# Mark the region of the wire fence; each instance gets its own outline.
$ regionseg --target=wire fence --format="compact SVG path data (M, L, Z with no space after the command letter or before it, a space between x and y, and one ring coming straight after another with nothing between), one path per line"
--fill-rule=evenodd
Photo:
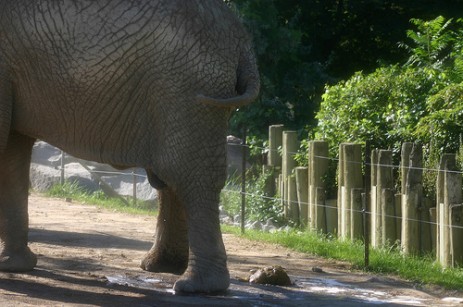
M405 169L438 172L443 172L446 170L441 170L432 168L418 167L394 165L395 164L380 164L364 163L356 161L346 161L347 163L358 164L363 164L367 166L373 166L386 167L398 169L405 168ZM90 174L111 175L124 176L133 178L134 177L143 179L147 179L146 175L135 173L135 168L131 169L127 169L125 172L115 171L101 171L88 169ZM281 202L284 200L280 197L273 197L245 192L224 188L222 191L242 194L253 197L259 197L268 200ZM326 207L316 203L310 203L297 200L299 201L291 201L291 202L308 206ZM330 160L330 161L339 162L339 158L334 158L323 156L314 156L315 158ZM256 147L256 146L229 143L228 146L237 146L247 148ZM358 213L363 213L365 210L345 209L348 211ZM459 174L463 174L463 171L449 170L445 171L447 172ZM436 226L438 224L434 222L422 221L425 223ZM263 151L269 151L269 148L257 147L259 149ZM385 217L396 218L396 216L388 215L386 213ZM411 221L421 221L416 219L407 219ZM299 152L293 152L291 154L295 155ZM454 226L457 228L463 228L462 226ZM369 212L367 213L371 215L373 213ZM443 225L447 227L451 225Z
M448 172L463 175L463 171L451 170L443 170L435 168L418 167L389 164L373 164L368 162L364 163L356 161L346 161L347 163L358 164L369 166L390 167L388 168L415 170L437 172ZM146 174L137 174L135 168L129 169L123 172L121 171L105 171L95 170L88 168L88 172L91 174L102 175L112 175L123 176L131 178L140 178L146 181L147 177ZM241 194L252 197L259 197L268 200L282 202L283 198L255 194L247 192L243 192L240 190L235 190L224 188L222 191ZM253 145L228 143L228 146L236 146L249 149L254 148L260 149L263 152L267 152L271 150L269 147L260 147ZM297 200L299 201L291 201L291 202L308 206L326 207L316 203L311 203ZM339 158L315 155L316 158L328 160L334 162L339 162ZM351 212L359 213L363 213L365 210L345 209ZM422 221L425 223L436 226L437 222ZM300 154L299 152L288 152L293 155ZM389 215L385 215L386 217L397 218L396 216ZM421 221L416 219L407 219L411 221ZM463 229L463 226L455 226L455 227ZM134 181L134 186L139 182ZM373 213L369 212L367 213L371 215ZM451 225L443 225L447 227Z
M349 163L354 164L358 164L370 166L388 167L392 169L402 169L415 170L435 172L442 172L447 171L442 169L434 168L421 167L409 166L405 166L393 164L386 164L366 162L352 161L346 161ZM272 149L268 147L262 147L254 145L246 145L233 143L229 143L228 146L235 146L245 148L249 150L254 149L259 149L263 154L267 153L271 151L279 153L281 152L281 149ZM314 155L315 158L335 162L339 162L340 158L330 157L326 156ZM459 174L463 175L463 171L457 170L448 170L447 172ZM300 154L303 152L288 152L289 155L295 156Z
M227 186L223 189L223 193L234 193L241 196L241 206L240 219L242 231L244 231L244 225L246 221L246 198L260 198L265 201L271 201L285 207L285 215L287 219L292 220L286 209L293 206L309 214L308 219L314 218L311 214L318 209L325 210L323 214L327 214L327 210L336 211L338 223L335 227L335 234L339 236L342 230L340 219L353 216L363 216L363 223L368 220L370 225L366 226L362 235L366 241L369 236L368 231L374 234L374 223L386 219L394 220L397 225L403 225L408 222L430 227L439 241L447 236L455 242L456 238L438 232L443 229L450 229L450 231L463 231L463 224L452 223L448 216L439 219L439 214L443 215L439 208L439 200L431 200L436 204L437 216L435 220L423 219L421 212L415 216L407 216L403 214L392 214L384 210L375 210L367 203L374 202L369 191L374 185L363 184L355 188L364 188L363 205L355 207L350 205L343 207L339 202L339 191L335 206L328 206L325 197L322 202L288 197L287 193L288 187L284 187L285 179L275 177L274 181L275 185L274 190L278 192L274 195L246 191L247 181L245 170L248 164L247 153L252 149L257 150L264 154L278 153L281 158L281 145L276 149L269 147L260 147L243 142L227 144L230 148L238 146L242 156L235 160L235 169L241 170L241 188L233 189ZM447 176L451 174L462 177L463 172L455 169L422 167L412 163L409 165L403 162L399 165L391 163L382 163L378 158L376 161L352 159L348 157L330 157L327 153L322 155L312 153L309 163L324 161L344 167L340 165L354 165L358 168L363 169L365 173L360 174L364 183L369 182L369 173L365 170L384 168L404 171L435 172L437 176ZM112 196L117 195L129 205L126 196L130 196L133 202L137 203L137 187L141 181L147 181L147 176L134 170L124 172L115 170L101 170L90 167L83 162L79 161L100 187L104 187L108 190L114 188L101 177L110 176L122 176L130 178L133 186L131 195L121 195L113 190ZM286 150L285 155L291 159L300 152ZM450 210L463 202L461 200L457 203L446 203ZM416 210L422 210L430 209L418 203ZM65 164L61 164L61 175L64 179ZM439 242L435 242L433 248L436 253L439 248ZM281 175L282 166L276 168ZM61 161L64 161L64 153L62 153ZM308 227L313 229L313 223ZM367 152L362 156L367 157ZM461 185L460 187L459 185L461 199ZM295 222L302 224L300 220ZM463 241L463 235L459 240ZM365 242L367 246L371 242Z
M238 190L227 189L225 188L223 192L240 194L240 195L244 194L245 196L265 199L271 201L275 201L282 202L284 199L276 197L272 197L246 192L244 193ZM326 206L321 204L304 202L298 201L290 201L291 203L299 205L302 204L308 206L315 206L321 208L326 208ZM383 216L388 218L392 218L400 220L403 220L395 215L381 214L375 214L370 211L366 212L370 216L376 216L378 217ZM435 222L419 220L419 219L406 218L406 220L414 222L420 222L431 225L435 226L440 225ZM348 208L345 210L354 213L365 213L364 210L359 210ZM447 227L452 227L458 229L463 229L463 226L460 226L448 224L441 225Z
M283 161L276 167L269 165L278 171L275 179L277 195L265 195L235 190L228 188L224 189L224 193L241 193L243 197L257 198L278 203L285 207L285 217L309 228L320 231L311 219L316 219L313 213L320 209L321 214L327 214L328 210L336 211L338 223L335 227L334 234L340 237L354 238L352 234L354 227L350 223L357 219L356 223L363 223L363 233L357 239L363 239L366 246L375 240L374 247L380 247L386 244L384 232L386 227L385 220L392 220L397 231L396 237L403 250L413 254L417 252L403 244L415 244L415 239L419 241L418 248L424 246L422 239L424 228L428 229L432 242L430 252L436 253L437 260L450 259L450 263L441 263L445 266L463 264L463 248L457 249L463 239L463 208L461 180L463 172L453 167L457 163L441 163L439 168L421 167L421 161L415 161L417 154L411 157L409 152L410 161L401 161L400 165L392 163L392 152L390 152L391 161L385 163L378 155L381 151L370 151L375 158L370 159L366 143L363 159L350 159L349 153L345 158L341 147L339 157L329 157L328 151L324 155L314 154L315 150L303 153L289 150L285 146L294 148L299 146L285 144L284 133L277 147L273 146L265 147L243 144L229 144L233 146L241 146L243 155L252 150L259 151L263 154L277 153ZM309 174L316 163L324 160L332 165L336 163L338 168L337 197L331 201L335 202L335 207L326 205L328 201L325 197L321 201L314 201L309 196L309 201L302 199L297 195L290 198L288 194L291 189L288 177L294 177L296 162L283 162L285 158L294 159L294 155L309 155L308 168ZM343 183L343 171L352 173L354 169L360 173L362 185L353 187L358 190L363 189L362 205L344 204L345 193L342 189L351 185ZM394 196L392 202L399 202L394 210L400 211L392 213L380 206L392 206L388 203L381 204L382 182L375 182L380 179L379 172L385 169L389 170L392 178L392 170L401 170L393 174L410 173L411 180L403 176L390 180L394 185L385 185ZM433 173L437 180L436 192L438 199L429 200L435 205L429 205L422 193L422 181L416 185L415 181L422 180L422 173ZM293 217L286 209L295 207L299 214L309 214L305 225L296 213ZM397 190L398 179L408 181L401 185L403 190ZM285 163L291 165L292 171L284 170ZM409 185L416 186L419 190L410 189ZM446 183L453 177L456 181ZM347 202L351 201L351 196L347 196ZM313 188L327 188L325 185ZM352 220L347 222L342 220L346 218ZM246 211L242 210L240 214L245 215ZM371 171L375 174L370 179ZM409 235L417 236L410 239ZM358 230L362 225L356 225ZM440 181L444 182L440 188ZM308 189L312 188L309 182ZM273 136L269 135L269 141ZM324 176L323 172L318 176Z

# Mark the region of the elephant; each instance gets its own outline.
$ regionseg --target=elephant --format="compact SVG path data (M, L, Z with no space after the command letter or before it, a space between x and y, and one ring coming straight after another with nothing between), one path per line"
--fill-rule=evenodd
M226 139L229 118L235 109L253 102L259 96L260 80L251 37L232 10L221 0L15 0L0 0L0 237L1 241L0 270L12 272L30 271L36 266L37 258L28 245L28 181L31 152L35 139L43 140L79 158L105 163L119 168L140 167L145 168L150 184L159 191L160 206L154 243L141 263L141 267L148 271L180 274L173 287L176 293L213 293L227 290L230 282L226 253L220 229L219 212L219 195L226 178Z

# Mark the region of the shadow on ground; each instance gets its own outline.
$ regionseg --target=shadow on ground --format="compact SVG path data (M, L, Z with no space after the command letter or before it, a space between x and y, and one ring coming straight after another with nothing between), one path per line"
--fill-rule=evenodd
M101 232L95 233L82 233L65 231L31 228L29 231L29 241L65 247L96 247L104 249L107 248L119 248L133 250L147 251L154 244L151 242L126 238L108 233Z
M159 290L154 287L150 289L145 288L149 282L139 286L130 285L122 285L108 282L109 279L90 275L86 278L81 276L73 276L43 269L37 269L27 274L0 274L0 287L9 294L0 296L0 304L10 295L19 298L23 296L56 305L69 304L104 306L192 306L196 305L217 306L365 306L371 304L362 300L343 297L335 298L331 296L308 293L295 286L291 287L276 287L256 285L252 285L235 280L233 280L230 288L226 293L214 296L208 295L175 295L166 287L172 285L164 284ZM61 286L48 284L46 280L60 281ZM381 306L402 306L397 304L381 304ZM138 276L136 278L141 285L142 277ZM153 280L147 274L146 281Z

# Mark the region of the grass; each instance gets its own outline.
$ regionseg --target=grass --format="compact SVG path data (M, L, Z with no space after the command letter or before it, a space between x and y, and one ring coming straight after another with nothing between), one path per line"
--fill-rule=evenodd
M133 214L142 214L157 215L157 206L152 202L138 200L135 206L132 204L132 200L128 199L129 205L118 198L110 198L101 191L98 191L91 193L81 187L76 183L70 182L66 182L63 184L59 184L55 185L44 194L49 197L65 198L69 198L83 203L95 205L115 211Z
M244 237L249 239L278 244L299 252L315 255L330 259L334 259L349 262L354 269L364 269L364 245L360 242L343 241L318 233L306 231L295 231L270 233L253 230L246 230L245 234L241 234L240 228L226 225L222 225L222 231ZM397 249L391 248L385 249L370 249L370 258L369 267L365 270L371 272L385 274L392 274L419 284L432 284L441 286L449 290L459 290L463 289L463 270L460 268L450 268L444 269L433 260L430 256L424 257L418 257L404 256Z

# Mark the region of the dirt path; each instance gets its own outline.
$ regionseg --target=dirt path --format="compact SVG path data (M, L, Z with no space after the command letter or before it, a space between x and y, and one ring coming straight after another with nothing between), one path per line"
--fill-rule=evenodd
M37 269L27 274L0 273L0 306L9 306L190 306L194 305L227 306L361 306L365 305L400 306L461 306L463 293L453 292L424 291L414 288L413 284L388 277L371 275L347 270L348 266L339 262L324 260L290 251L278 246L254 242L225 234L224 239L229 258L229 267L232 277L230 290L223 296L184 296L174 295L171 289L176 276L168 274L157 274L145 272L139 269L139 263L146 251L151 247L154 228L154 217L127 215L90 206L32 195L30 199L30 246L39 256ZM289 287L251 285L239 279L249 275L249 270L270 265L280 265L286 268L295 286ZM311 271L314 266L324 271L320 273Z

